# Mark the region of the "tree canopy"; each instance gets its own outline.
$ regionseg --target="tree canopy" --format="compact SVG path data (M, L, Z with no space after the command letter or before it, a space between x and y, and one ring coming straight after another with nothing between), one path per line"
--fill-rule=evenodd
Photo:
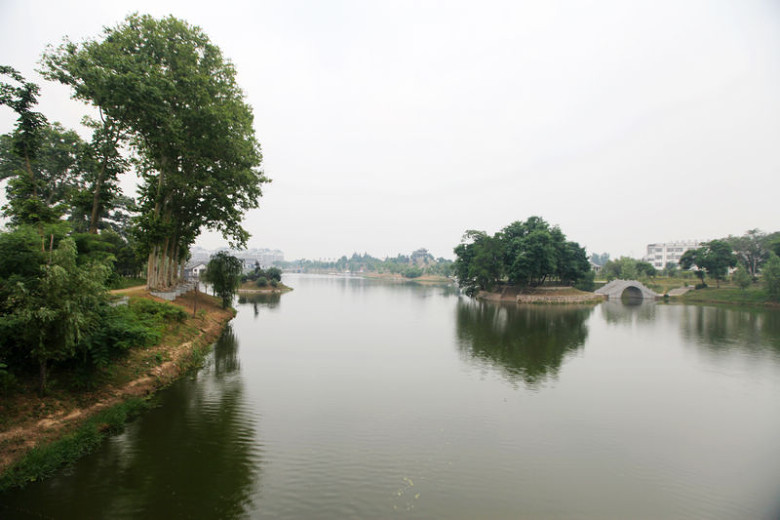
M524 222L516 221L491 237L486 232L470 230L466 232L461 243L455 249L456 259L454 268L459 284L471 293L481 290L490 290L498 283L505 281L511 284L536 286L552 280L569 285L584 279L591 268L585 250L575 242L568 241L558 226L551 226L542 217L532 216Z
M689 269L695 265L698 269L697 273L704 284L704 273L716 280L718 287L721 280L725 279L729 269L737 265L737 258L729 244L723 240L713 240L706 243L700 248L687 250L682 256L679 263L681 268L685 269Z
M243 268L242 263L239 259L224 251L221 251L212 257L207 266L204 278L206 282L212 284L216 296L221 297L223 308L227 308L230 304L237 291L241 281L241 276Z
M244 212L258 206L262 183L269 182L260 168L262 156L254 135L252 111L236 83L234 67L200 29L170 16L159 20L147 15L133 14L117 26L105 29L102 39L77 44L68 41L47 53L43 60L46 76L71 86L75 97L94 105L130 136L139 157L138 166L142 174L139 205L141 213L137 223L137 238L149 253L147 283L152 287L165 287L175 282L179 265L203 227L220 231L232 245L244 246L250 234L240 225Z

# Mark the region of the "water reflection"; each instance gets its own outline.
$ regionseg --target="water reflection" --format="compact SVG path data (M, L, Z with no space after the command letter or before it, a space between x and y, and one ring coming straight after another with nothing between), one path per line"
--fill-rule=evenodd
M74 467L49 480L32 485L4 499L5 514L12 515L24 511L39 517L70 519L101 518L243 518L252 506L252 490L258 487L262 449L258 444L253 415L248 412L243 395L243 384L239 371L236 336L230 327L215 345L212 362L195 376L181 380L164 392L161 405L129 425L125 433L108 441L95 453L78 461ZM96 489L112 491L94 493Z
M532 306L508 305L462 299L457 304L456 322L458 341L461 351L473 359L501 368L504 375L513 383L521 381L531 388L535 388L556 375L566 355L579 349L586 340L588 333L586 322L592 311L592 307Z
M641 300L609 300L605 301L598 306L605 321L610 324L636 324L643 323L651 325L657 317L657 304L653 301Z
M245 294L239 294L238 301L239 304L252 304L255 317L259 317L260 307L265 307L269 309L276 309L279 305L281 301L281 293L252 293L248 294L244 293Z
M747 310L737 310L730 308L704 306L682 306L680 312L680 327L684 338L715 351L726 351L734 349L746 349L752 351L759 351L768 349L780 354L780 313L776 310L753 309Z

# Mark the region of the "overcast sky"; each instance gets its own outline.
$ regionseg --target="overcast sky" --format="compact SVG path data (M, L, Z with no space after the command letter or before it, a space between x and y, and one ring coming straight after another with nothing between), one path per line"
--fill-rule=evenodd
M129 12L176 16L202 28L238 69L238 81L255 113L255 129L264 152L264 169L274 182L266 187L259 208L246 215L251 247L281 248L287 258L333 258L357 251L382 257L426 247L435 255L449 257L467 228L496 232L511 222L539 214L590 251L642 257L647 243L741 234L751 228L780 231L780 3L772 0L524 1L263 1L68 1L0 0L0 61L43 85L40 108L50 120L76 128L85 109L62 87L43 81L34 71L45 45L99 37L103 27L118 24ZM197 244L211 249L224 243L216 234L204 234ZM0 133L12 129L13 113L0 108Z

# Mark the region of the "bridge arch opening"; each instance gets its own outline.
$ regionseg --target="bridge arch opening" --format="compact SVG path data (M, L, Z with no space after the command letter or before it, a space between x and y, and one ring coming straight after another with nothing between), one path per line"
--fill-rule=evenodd
M621 295L621 300L628 303L640 303L644 300L644 296L642 291L637 287L633 286L629 286L624 289Z

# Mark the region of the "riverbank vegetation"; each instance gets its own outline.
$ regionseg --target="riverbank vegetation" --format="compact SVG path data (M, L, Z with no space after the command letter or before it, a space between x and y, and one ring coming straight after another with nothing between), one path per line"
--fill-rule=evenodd
M85 122L92 139L84 141L77 132L51 122L36 109L40 88L9 66L0 65L0 107L17 115L14 131L0 137L0 179L5 179L7 204L2 208L9 225L0 235L0 380L5 388L17 377L24 378L35 364L41 396L47 391L49 369L55 365L79 364L85 372L88 367L112 363L113 355L148 334L138 327L148 319L111 306L108 290L124 286L146 273L145 284L158 290L176 284L191 246L203 227L218 230L234 245L244 245L249 235L240 224L244 211L257 206L262 184L269 181L260 170L261 152L254 136L252 113L235 81L235 70L201 30L173 17L160 19L133 14L115 27L107 28L101 38L49 48L42 58L43 77L70 86L74 98L90 104L98 118ZM142 177L136 200L125 196L120 189L120 179L133 171Z
M77 349L79 355L67 361L52 364L46 394L42 396L35 391L38 385L36 371L18 366L12 381L2 389L3 396L0 406L0 488L23 483L48 474L63 462L69 462L95 445L106 432L118 428L119 424L100 417L115 407L119 410L126 409L125 402L145 398L159 388L175 380L183 371L200 364L207 350L235 313L230 309L222 310L219 299L202 293L198 295L189 292L172 303L165 303L153 297L142 286L121 291L117 295L128 299L127 305L107 306L100 326Z
M241 283L238 288L238 293L260 293L264 292L271 293L277 293L291 291L292 289L281 282L282 274L282 270L276 267L271 267L263 269L257 263L253 270L248 273L243 274L240 279Z
M464 235L462 243L455 248L456 259L453 269L459 284L468 294L473 295L480 291L491 291L502 283L523 287L537 287L549 283L567 286L576 285L581 289L592 290L593 274L585 251L577 242L568 241L558 226L552 226L539 216L531 216L524 222L517 221L491 236L483 231L468 230Z
M180 306L153 300L144 288L128 289L121 300L109 290L143 283L154 290L176 285L191 247L202 228L217 230L234 246L244 246L249 236L240 223L245 210L257 207L262 184L268 182L260 167L262 156L254 135L252 111L236 83L236 70L201 30L173 17L160 19L133 14L95 39L48 48L41 61L44 78L70 86L74 98L89 104L94 115L80 131L91 134L89 140L36 112L40 88L9 66L0 65L0 108L16 114L15 130L0 137L0 179L6 181L6 205L2 208L7 224L0 237L0 469L18 450L46 439L48 427L84 410L126 395L123 385L146 378L127 392L147 391L188 363L178 351L192 353L217 334L233 314L230 309L217 309L210 297L201 294L195 313L185 309L190 294L180 298ZM136 199L125 196L120 189L122 177L135 172L141 179Z

